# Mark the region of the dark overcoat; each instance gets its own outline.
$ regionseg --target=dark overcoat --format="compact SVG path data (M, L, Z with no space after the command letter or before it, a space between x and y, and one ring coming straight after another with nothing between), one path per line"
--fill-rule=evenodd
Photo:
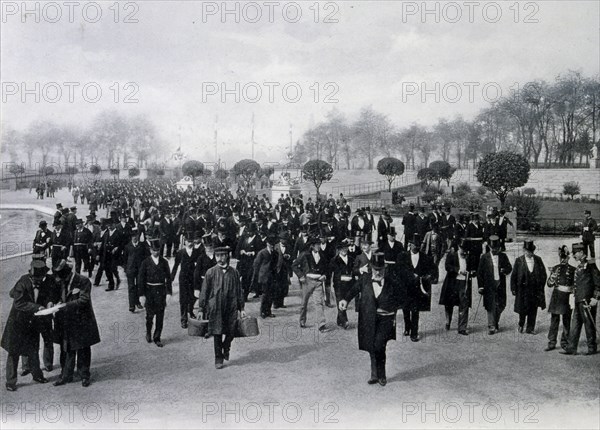
M538 255L533 256L534 263L533 272L529 271L526 261L525 256L521 256L516 259L514 265L511 275L511 291L515 297L514 310L517 313L526 313L535 308L546 309L545 292L545 286L547 278L546 270L542 260Z
M460 269L458 252L452 249L447 253L445 264L446 275L441 290L439 304L449 306L460 306L459 293L459 281L456 280ZM465 294L467 298L468 306L471 307L472 287L472 279L470 275L467 278Z
M494 273L492 257L492 252L482 255L478 267L477 276L478 288L483 288L483 302L485 310L493 310L497 302L498 310L503 311L506 306L506 276L512 272L512 266L506 254L502 253L498 253L499 277L499 282L496 289L496 282L494 279ZM500 272L504 268L504 273Z
M208 335L219 335L223 334L230 335L234 334L239 311L244 310L244 295L241 286L239 273L229 265L224 271L219 265L207 269L200 293L199 302L200 311L205 313L205 317L208 321Z

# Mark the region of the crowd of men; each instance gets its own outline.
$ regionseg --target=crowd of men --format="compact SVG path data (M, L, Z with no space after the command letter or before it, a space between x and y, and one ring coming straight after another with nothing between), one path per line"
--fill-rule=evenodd
M432 286L440 282L440 261L446 262L439 304L445 307L447 331L451 328L454 307L458 307L458 334L467 336L474 278L486 312L490 336L500 331L500 317L507 304L507 287L515 297L514 311L519 314L518 331L534 333L538 309L546 309L544 286L554 288L549 310L552 315L547 351L555 348L561 314L563 322L561 345L565 354L576 353L582 325L585 327L589 355L597 352L595 325L597 301L600 297L600 274L593 260L593 237L597 226L588 212L582 230L583 242L571 246L577 267L569 265L569 248L560 247L560 264L552 268L549 277L532 241L524 241L523 254L511 264L505 252L510 222L504 210L490 209L482 220L479 213L453 215L450 207L434 205L430 213L411 204L402 218L403 242L391 216L384 207L377 219L368 206L353 212L343 196L318 201L281 195L277 202L239 190L235 195L227 189L191 188L180 190L169 180L87 182L76 188L81 204L87 200L89 214L81 219L77 205L67 208L58 203L51 231L43 220L33 242L33 259L30 272L19 280L11 292L14 302L1 344L9 352L6 389L15 391L19 356L24 360L22 374L31 372L37 382L45 382L39 360L40 335L44 342L44 367L52 369L52 342L60 344L62 373L55 385L71 382L76 360L85 387L90 383L91 346L100 341L90 296L91 286L99 286L106 276L108 293L121 287L120 267L127 280L129 312L146 311L146 341L163 348L162 333L165 308L172 298L174 281L178 279L181 328L187 328L190 319L208 320L208 335L214 337L215 365L219 370L229 355L237 319L245 317L245 303L260 298L260 318L275 318L279 309L284 308L294 274L302 291L298 324L307 327L309 303L312 297L319 331L329 331L324 308L337 307L336 325L346 330L351 327L347 309L353 299L358 313L359 348L371 354L371 384L385 385L386 342L396 337L396 314L403 310L405 336L418 343L420 313L431 311ZM50 315L33 316L46 309Z

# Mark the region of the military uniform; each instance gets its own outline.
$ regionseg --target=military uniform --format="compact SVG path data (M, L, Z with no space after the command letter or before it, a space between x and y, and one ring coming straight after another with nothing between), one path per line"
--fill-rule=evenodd
M556 347L558 331L561 317L562 315L563 329L560 342L563 349L567 348L572 310L569 304L569 297L573 292L575 272L576 268L565 261L560 264L555 266L551 270L551 274L547 282L547 286L552 289L552 293L548 309L548 311L551 315L551 319L548 337L548 351Z

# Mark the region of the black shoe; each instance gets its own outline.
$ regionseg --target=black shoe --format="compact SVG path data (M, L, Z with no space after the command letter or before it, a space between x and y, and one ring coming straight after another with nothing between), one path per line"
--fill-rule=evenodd
M129 312L134 313L135 313L135 307L129 307Z
M271 313L267 315L269 316L267 317L274 318L277 316Z
M43 377L35 377L34 376L33 381L40 383L47 383L48 381L45 377L41 376Z
M597 353L597 350L589 350L583 355L590 356L588 355L593 355Z
M350 327L350 323L348 322L345 323L341 326L346 330Z
M101 285L98 283L94 283L93 285L94 287L98 287Z
M90 384L90 380L88 379L82 379L82 386L84 387L88 387Z
M164 345L163 344L160 340L156 340L153 342L157 345L155 346L162 348Z
M216 359L218 360L215 360L215 368L218 369L222 369L224 366L222 359L220 360Z
M119 289L119 287L121 283L121 282L120 278L117 278L116 281L116 285L115 289Z
M470 335L469 334L466 330L460 330L459 329L458 334L466 336Z
M285 305L280 305L279 308L283 308L284 309L288 307Z
M149 343L153 342L152 341L151 335L152 334L148 333L146 335L146 341Z
M569 355L576 355L576 352L568 350L563 350L565 351L559 351L560 354Z
M527 330L526 331L527 334L531 334L534 335L534 333L535 335L534 330L529 329Z
M25 376L31 373L32 372L28 369L24 370L20 373L20 376Z
M105 291L113 291L115 290L114 286L112 287L111 288L110 286L106 288Z
M192 311L190 314L190 318L195 319L197 319L197 317Z
M144 308L145 307L140 304L136 304L136 308L141 310L144 309Z
M261 313L261 317L262 319L266 319L267 318L267 314Z
M230 352L229 349L224 349L223 352L223 356L224 360L229 361Z
M377 384L380 381L376 378L372 378L368 380L367 383L371 385Z
M378 385L385 386L387 384L387 380L384 376L384 378L379 378L378 383L380 384Z
M186 322L181 322L181 328L186 329L188 328L188 323Z
M518 332L521 333L523 333L524 329L524 328L523 326L519 326L518 328Z
M319 332L322 333L329 332L329 329L325 326L327 325L323 325L319 327Z
M413 342L417 342L420 341L420 340L418 336L414 337L411 336L410 340Z
M403 334L405 336L409 336L410 334L409 330L405 330Z
M495 328L492 328L488 329L488 334L490 335L494 335L496 333L496 329Z
M64 379L60 378L62 379L59 379L53 383L53 386L61 386L67 384L68 382L72 382L73 381L68 381Z
M53 370L53 366L51 365L47 366L46 367L45 365L44 370L48 372L52 372Z
M305 323L300 322L300 324L299 324L301 328L305 328L306 327Z
M543 350L547 352L550 351L551 351L557 348L554 346L548 346Z
M450 324L446 324L445 326L445 330L448 331L450 330Z
M11 385L7 384L6 386L6 390L12 392L16 391L17 389L16 385Z

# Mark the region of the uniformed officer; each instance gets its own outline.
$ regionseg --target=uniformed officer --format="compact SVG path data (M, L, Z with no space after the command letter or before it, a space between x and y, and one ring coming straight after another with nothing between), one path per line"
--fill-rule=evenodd
M548 337L548 345L544 351L549 351L554 350L556 346L559 326L562 315L563 328L560 342L562 349L566 349L568 344L568 340L572 310L569 304L569 298L573 291L574 283L575 267L569 264L569 258L570 254L568 246L564 245L558 248L560 263L551 268L551 273L547 283L548 287L553 289L548 311L551 315L551 319Z

